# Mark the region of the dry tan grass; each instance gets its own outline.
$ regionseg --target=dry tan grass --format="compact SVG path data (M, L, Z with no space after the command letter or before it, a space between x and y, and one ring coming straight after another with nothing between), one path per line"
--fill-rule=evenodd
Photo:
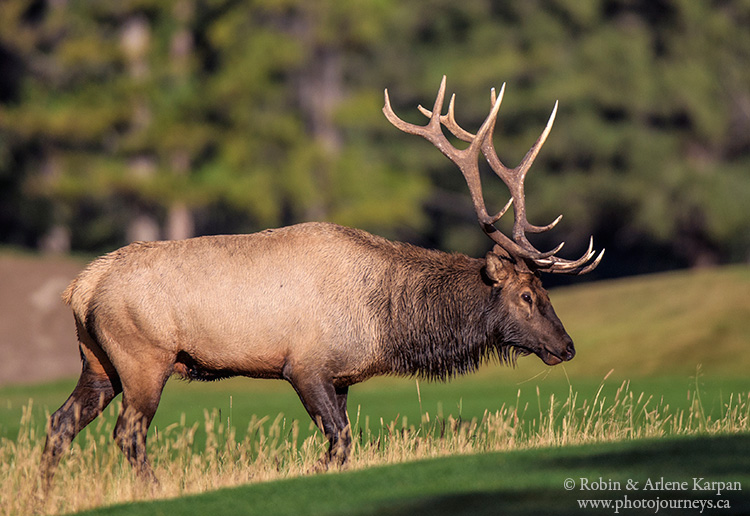
M37 471L44 437L35 432L30 405L24 411L21 431L16 439L0 440L0 516L22 516L35 513L57 514L133 500L176 497L231 486L311 474L326 445L318 433L301 441L298 422L287 424L281 415L274 421L253 418L245 438L238 440L236 430L226 421L221 421L217 412L205 413L204 429L208 438L204 448L196 446L195 440L198 424L188 427L184 421L166 428L150 438L150 456L160 482L158 486L147 485L137 480L110 438L116 408L111 408L109 416L98 419L73 445L57 472L54 488L45 501L39 498ZM379 420L372 431L371 421L352 421L356 432L348 470L442 456L638 439L703 434L750 432L750 395L731 396L718 418L706 417L697 391L689 393L691 404L688 410L673 410L650 397L634 394L625 381L612 399L602 396L602 389L591 399L581 400L572 390L564 400L538 398L538 406L504 406L496 412L486 412L481 419L463 420L424 413L420 424L411 424L404 419L387 423Z

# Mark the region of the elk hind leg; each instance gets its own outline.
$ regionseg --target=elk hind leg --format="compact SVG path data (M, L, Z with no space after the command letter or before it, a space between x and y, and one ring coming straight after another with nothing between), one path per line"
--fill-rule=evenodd
M51 486L52 479L63 454L78 433L99 415L121 390L119 378L108 358L96 343L85 336L80 340L80 347L83 364L81 375L75 388L67 400L49 419L47 433L47 437L42 455L40 469L43 489L46 493Z

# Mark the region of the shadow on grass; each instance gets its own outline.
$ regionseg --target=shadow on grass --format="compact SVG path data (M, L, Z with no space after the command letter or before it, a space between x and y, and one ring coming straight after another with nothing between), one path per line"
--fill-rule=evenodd
M588 514L714 514L727 515L750 514L750 435L647 440L594 445L451 457L412 463L250 485L171 500L138 503L99 509L85 514L130 515L228 515L232 514L362 516L377 515L396 516L431 515L546 515L557 516ZM716 484L709 490L697 490L694 479L701 479L699 487L711 482L731 483L735 490ZM610 507L591 507L593 500L604 500ZM682 482L680 489L664 485L663 482ZM590 507L583 508L578 500L586 500ZM565 482L572 482L573 489L567 491ZM596 490L581 489L585 483Z
M648 441L610 446L583 447L566 450L556 450L532 452L536 458L524 457L525 453L511 454L508 461L494 471L477 471L481 475L510 473L506 486L497 489L442 495L384 504L374 510L359 513L394 516L424 514L433 516L462 514L481 515L513 514L517 515L630 514L750 514L750 435ZM530 479L548 477L544 485L532 488L523 487ZM575 488L566 491L564 485L570 478Z

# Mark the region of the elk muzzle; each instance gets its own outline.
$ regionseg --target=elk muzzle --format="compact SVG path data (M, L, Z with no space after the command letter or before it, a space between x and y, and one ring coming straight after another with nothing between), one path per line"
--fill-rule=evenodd
M560 342L549 345L542 345L536 353L545 364L552 366L573 359L576 353L572 339L567 334L566 333Z

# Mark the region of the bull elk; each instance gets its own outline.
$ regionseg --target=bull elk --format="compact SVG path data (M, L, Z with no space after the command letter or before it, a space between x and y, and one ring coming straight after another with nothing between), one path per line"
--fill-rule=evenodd
M141 477L156 480L146 456L146 436L167 379L174 374L192 380L213 380L235 376L287 380L295 390L308 413L330 442L322 464L346 462L352 436L346 406L349 386L377 375L410 375L443 380L472 371L489 358L511 363L520 355L535 354L549 366L574 358L574 344L553 309L540 280L540 272L582 274L594 269L602 258L590 249L574 262L555 256L561 247L541 253L527 239L525 234L546 231L557 225L535 226L526 221L523 179L549 133L557 105L540 137L515 169L504 167L493 148L492 135L503 92L491 94L491 111L475 136L455 122L453 96L446 115L441 114L445 92L444 77L432 111L419 107L430 120L424 127L407 123L394 114L386 89L384 114L399 130L424 137L457 165L466 180L481 228L495 244L483 259L447 253L383 239L363 231L326 223L306 223L247 235L207 236L180 241L136 242L92 261L65 290L63 298L73 311L82 363L80 379L67 401L51 416L41 463L42 483L48 488L62 454L77 434L122 392L122 410L115 425L114 439ZM500 212L490 216L483 200L479 171L480 152L509 189L512 198ZM511 238L501 233L494 225L513 203L515 215ZM471 145L461 150L453 146L442 132L442 127Z

